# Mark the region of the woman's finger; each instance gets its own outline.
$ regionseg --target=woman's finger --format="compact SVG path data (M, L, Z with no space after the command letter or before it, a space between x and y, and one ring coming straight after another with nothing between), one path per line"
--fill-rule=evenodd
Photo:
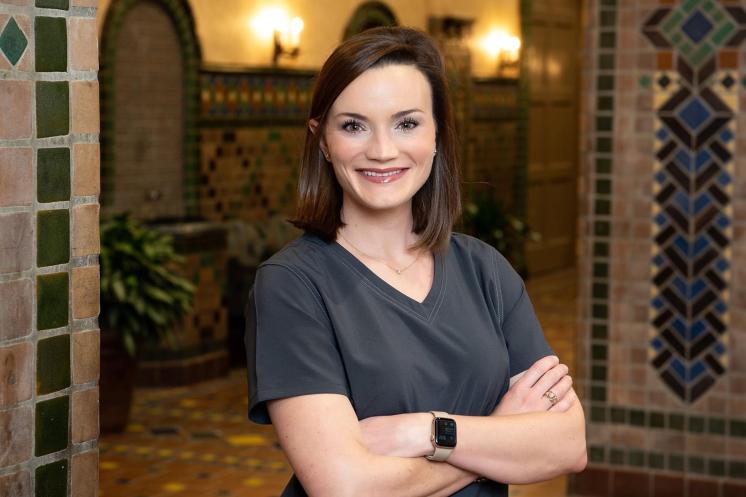
M540 396L549 390L569 372L569 368L563 364L558 364L547 372L540 378L538 380L532 388L533 391Z
M551 407L549 408L548 412L566 412L574 403L577 399L577 396L573 390L570 390L561 400Z
M519 389L523 388L528 389L532 388L537 381L548 371L559 364L559 358L556 356L547 356L535 362L529 369L525 371L521 378L512 386Z

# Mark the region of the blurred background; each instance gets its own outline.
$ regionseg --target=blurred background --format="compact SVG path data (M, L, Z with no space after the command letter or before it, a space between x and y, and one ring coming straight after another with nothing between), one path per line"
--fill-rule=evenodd
M746 104L746 2L722 0L316 0L0 0L0 495L48 497L279 496L292 471L270 427L248 422L243 308L258 264L299 234L286 220L293 213L298 169L314 78L327 55L345 38L375 26L405 25L423 29L435 38L445 57L463 162L464 214L456 228L496 246L523 276L550 344L569 367L586 413L589 465L583 473L534 485L511 487L511 496L746 497L746 269L746 185L742 103Z

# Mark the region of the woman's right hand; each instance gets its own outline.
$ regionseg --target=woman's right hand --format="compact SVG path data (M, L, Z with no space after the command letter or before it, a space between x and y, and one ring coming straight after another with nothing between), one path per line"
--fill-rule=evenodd
M491 415L503 415L545 411L556 412L566 412L578 398L572 388L572 378L568 375L569 370L567 366L559 362L559 358L555 356L547 356L537 361L527 370L514 377L518 381L511 381L511 386ZM553 404L545 394L550 389L556 396L557 402Z

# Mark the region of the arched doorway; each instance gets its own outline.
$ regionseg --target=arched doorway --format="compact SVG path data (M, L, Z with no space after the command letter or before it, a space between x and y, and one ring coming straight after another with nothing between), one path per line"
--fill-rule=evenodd
M398 22L392 10L382 2L372 1L363 4L358 7L353 14L345 30L344 40L354 35L371 28L385 26L397 26Z

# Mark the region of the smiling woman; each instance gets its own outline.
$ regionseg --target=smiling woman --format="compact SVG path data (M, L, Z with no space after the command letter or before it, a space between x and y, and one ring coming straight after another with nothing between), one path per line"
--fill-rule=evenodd
M246 307L250 418L257 423L272 423L295 473L282 496L507 496L507 483L529 483L583 468L585 464L584 417L567 372L546 342L520 277L501 254L484 242L451 231L459 209L459 166L442 59L432 40L423 33L407 28L376 28L351 38L336 49L322 68L315 87L300 174L298 210L294 223L307 232L261 265ZM548 432L554 443L545 443Z

